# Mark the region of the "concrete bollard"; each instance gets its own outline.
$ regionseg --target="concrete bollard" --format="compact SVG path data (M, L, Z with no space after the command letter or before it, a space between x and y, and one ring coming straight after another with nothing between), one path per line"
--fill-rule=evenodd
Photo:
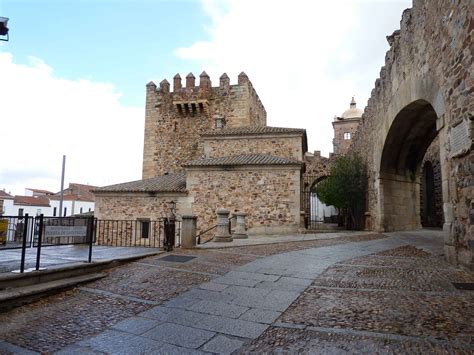
M182 216L181 235L181 248L194 248L196 245L196 238L197 216L187 215Z
M214 237L214 242L231 242L232 238L230 234L229 233L229 210L220 208L216 211L218 219L217 224L217 228L216 233Z
M232 234L232 238L235 239L244 239L248 238L248 236L246 232L246 226L245 221L246 213L242 212L237 212L236 214L235 212L236 220L236 227L234 233Z

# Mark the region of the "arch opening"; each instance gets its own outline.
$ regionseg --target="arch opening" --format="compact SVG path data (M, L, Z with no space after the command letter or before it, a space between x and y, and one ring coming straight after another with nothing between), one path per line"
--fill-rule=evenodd
M316 190L317 185L327 178L327 176L320 176L315 179L312 182L308 187L306 203L306 213L307 219L306 228L314 230L323 229L328 229L329 224L337 224L339 215L338 210L333 206L329 206L323 203L318 197Z
M381 223L383 231L410 230L422 228L420 209L422 204L425 213L430 213L430 223L435 220L434 173L426 163L426 170L422 170L422 165L426 152L437 136L436 123L437 115L431 104L424 100L417 100L404 107L397 115L391 125L384 144L380 164L380 181ZM430 185L425 189L425 194L421 197L422 185L427 178Z

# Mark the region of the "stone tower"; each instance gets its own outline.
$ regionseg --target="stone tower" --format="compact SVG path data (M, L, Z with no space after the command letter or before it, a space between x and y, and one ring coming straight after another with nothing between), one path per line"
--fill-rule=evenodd
M335 116L334 120L332 124L334 129L333 150L334 154L346 154L352 141L353 136L356 131L360 121L362 117L363 111L356 107L356 103L353 96L349 108L339 117Z
M165 79L157 87L152 81L146 85L146 102L143 165L142 179L150 178L168 173L174 173L182 170L181 166L183 162L202 157L203 149L200 137L203 132L224 127L259 126L266 126L266 111L250 81L245 73L239 74L237 85L231 85L229 77L224 73L220 78L219 86L213 87L209 76L203 71L199 79L199 85L196 85L194 74L190 73L185 77L185 86L183 87L180 75L176 74L173 80L173 91L171 91L169 82Z

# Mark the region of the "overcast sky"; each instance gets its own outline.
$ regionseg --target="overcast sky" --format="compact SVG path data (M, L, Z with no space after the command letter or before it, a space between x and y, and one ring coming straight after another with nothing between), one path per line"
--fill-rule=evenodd
M204 69L210 76L216 87L222 73L226 71L235 85L239 71L245 71L254 85L267 111L267 124L273 126L306 128L310 151L319 150L326 156L332 149L332 119L348 108L353 94L359 108L364 109L389 47L385 37L400 27L401 12L412 5L410 1L258 1L232 0L228 1L76 0L0 0L0 16L9 17L10 42L0 42L0 141L1 145L0 174L0 188L15 194L23 194L26 187L59 191L62 155L67 155L66 184L70 182L103 185L140 179L143 148L145 85L150 79L158 83L166 77L169 82L178 71L183 77L192 71L197 77Z

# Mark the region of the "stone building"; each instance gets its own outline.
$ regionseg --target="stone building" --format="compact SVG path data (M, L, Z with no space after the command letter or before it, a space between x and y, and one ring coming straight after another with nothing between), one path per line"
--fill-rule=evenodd
M420 215L423 163L430 145L436 145L439 152L440 174L435 178L441 186L445 253L450 262L472 269L474 265L474 243L473 132L474 93L472 37L474 32L474 9L471 2L438 0L428 2L415 0L412 8L403 12L400 29L386 38L391 46L372 93L353 141L352 149L360 153L366 160L368 167L369 183L367 223L374 229L380 231L411 230L420 228L422 221Z
M216 224L216 208L226 208L233 212L246 212L249 233L258 234L296 232L301 226L301 188L305 154L307 150L306 130L302 129L272 127L266 126L266 111L245 72L239 75L237 85L231 85L227 74L222 74L218 87L212 87L209 76L203 71L197 86L193 74L188 74L184 88L178 73L174 78L172 92L168 81L163 80L158 87L152 82L147 85L143 165L143 180L103 187L95 190L96 206L96 216L101 219L128 219L139 220L160 218L170 214L170 206L176 205L177 215L197 215L199 231Z
M333 123L332 123L334 131L333 148L334 154L346 154L352 141L352 138L357 129L360 120L361 120L363 111L356 107L356 103L353 96L350 104L350 108L343 113L340 117L335 116Z

